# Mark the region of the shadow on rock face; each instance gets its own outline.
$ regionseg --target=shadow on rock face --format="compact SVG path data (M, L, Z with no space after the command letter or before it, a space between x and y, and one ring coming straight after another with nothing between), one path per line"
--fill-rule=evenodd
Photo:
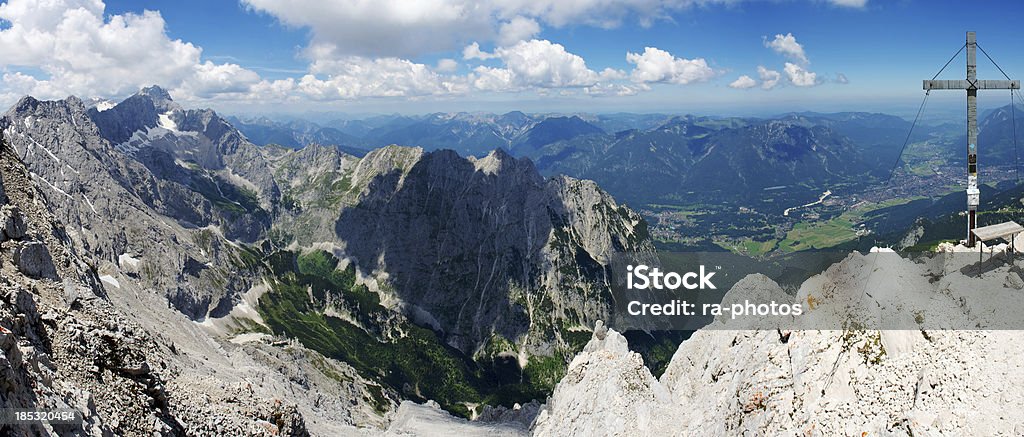
M343 210L335 226L336 234L346 245L346 253L353 257L361 273L368 274L379 268L387 271L396 292L404 302L426 310L437 320L437 326L447 334L449 344L468 351L496 332L508 338L516 338L528 329L529 321L524 308L508 299L513 288L534 289L541 262L540 254L552 229L543 178L532 167L507 155L501 157L498 169L492 172L478 170L474 164L451 151L439 151L424 155L404 176L398 169L379 174L368 183L358 206Z

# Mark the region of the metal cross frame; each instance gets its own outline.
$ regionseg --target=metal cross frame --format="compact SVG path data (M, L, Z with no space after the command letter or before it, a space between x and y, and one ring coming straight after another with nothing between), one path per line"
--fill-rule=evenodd
M978 188L977 162L977 143L978 137L977 114L977 90L982 89L1020 89L1020 82L1016 80L977 80L976 75L976 50L977 46L975 32L969 31L966 36L967 76L966 80L923 80L923 90L944 89L967 90L968 151L968 168L967 193L968 215L967 238L968 246L973 247L976 243L976 239L972 231L977 227L976 212L980 202L980 192Z

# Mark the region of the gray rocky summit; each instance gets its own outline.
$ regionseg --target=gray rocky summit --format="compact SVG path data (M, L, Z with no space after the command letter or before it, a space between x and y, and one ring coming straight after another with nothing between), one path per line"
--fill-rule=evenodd
M884 330L857 328L870 325L871 314L848 310L864 298L868 308L910 304L923 299L947 321L962 317L980 321L992 314L986 305L991 296L978 296L976 291L1020 293L1012 284L1002 284L1011 267L1004 265L980 277L962 274L965 258L945 258L946 264L930 265L889 253L853 254L802 284L795 299L816 304L808 310L811 317L846 314L847 329L747 329L745 321L719 318L681 344L661 378L654 378L636 354L628 351L624 337L611 329L603 339L597 333L576 358L533 424L532 433L542 436L605 435L792 435L1014 435L1024 430L1024 404L1015 396L1024 384L1021 368L1021 331L936 329ZM735 300L737 296L778 295L782 290L767 277L752 274L736 284L723 300ZM937 267L943 273L939 292L928 286ZM870 293L864 294L862 284L873 277Z
M397 299L430 315L428 322L447 334L450 345L472 352L495 334L513 341L525 337L535 339L525 348L535 353L566 346L543 332L557 326L587 326L610 312L610 303L601 296L608 288L606 267L615 252L653 250L640 217L612 199L591 182L562 177L543 179L529 160L515 158L500 150L479 159L465 159L449 151L427 152L393 146L370 152L353 171L352 185L364 188L355 195L356 208L342 209L335 223L335 238L364 274L385 273Z

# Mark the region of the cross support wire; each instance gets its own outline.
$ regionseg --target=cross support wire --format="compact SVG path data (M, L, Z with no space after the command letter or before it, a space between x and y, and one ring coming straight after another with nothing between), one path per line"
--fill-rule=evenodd
M923 90L966 90L967 94L968 154L967 203L968 207L967 245L972 248L976 243L976 237L972 231L977 228L976 214L980 201L980 192L978 188L977 155L978 126L977 121L977 92L980 88L984 90L995 89L1020 89L1020 80L977 80L976 75L976 51L977 45L975 32L970 31L966 34L967 80L923 80Z

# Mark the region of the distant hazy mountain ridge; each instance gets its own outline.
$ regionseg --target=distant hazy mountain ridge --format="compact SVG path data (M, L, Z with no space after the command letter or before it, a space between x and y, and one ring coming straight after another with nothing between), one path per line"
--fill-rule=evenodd
M396 144L419 146L427 150L452 149L462 154L481 157L499 147L516 157L530 157L543 175L563 174L595 181L621 201L632 204L659 203L680 204L697 203L711 199L748 205L757 204L763 188L786 187L794 203L814 197L832 186L870 183L890 170L911 123L897 116L869 113L795 113L766 118L738 118L623 114L593 115L530 115L515 111L504 114L436 113L423 116L379 116L371 119L329 122L347 136L323 143L372 148ZM323 128L308 122L275 123L265 119L253 119L241 129L269 144L274 141L264 132L273 131L286 147L294 147L304 132ZM911 139L916 141L925 138L920 132Z

